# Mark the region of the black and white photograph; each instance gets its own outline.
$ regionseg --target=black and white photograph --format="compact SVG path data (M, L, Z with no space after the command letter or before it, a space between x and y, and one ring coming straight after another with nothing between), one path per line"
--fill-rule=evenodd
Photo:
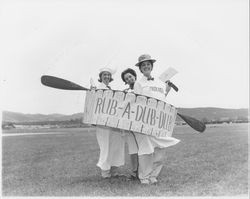
M249 123L249 1L243 0L49 0L2 0L0 4L0 12L1 118L2 122L1 135L1 197L121 197L212 198L249 198L249 167L248 163Z

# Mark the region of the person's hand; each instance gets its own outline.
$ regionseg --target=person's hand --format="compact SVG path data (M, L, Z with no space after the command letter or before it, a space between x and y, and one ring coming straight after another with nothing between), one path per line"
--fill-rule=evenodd
M90 89L92 90L96 90L96 86L92 86L91 84Z
M166 97L171 89L171 86L170 86L167 84L171 81L167 81L166 84L165 93L165 95Z

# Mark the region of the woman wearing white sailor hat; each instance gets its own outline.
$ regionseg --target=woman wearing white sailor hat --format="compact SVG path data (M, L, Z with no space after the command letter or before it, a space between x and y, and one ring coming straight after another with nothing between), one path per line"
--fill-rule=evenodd
M108 127L97 127L96 130L96 135L98 143L100 150L99 159L97 165L101 170L101 174L103 178L109 178L113 176L117 176L118 175L117 171L117 167L121 166L125 164L125 145L124 140L121 133L118 130L112 129ZM97 88L98 89L111 89L109 85L110 82L113 81L112 75L115 74L116 71L110 68L106 67L105 68L101 68L99 72L99 78L98 80L100 83Z
M110 69L112 68L105 67L103 69L102 67L99 71L99 78L98 80L100 83L105 85L109 87L107 88L111 88L109 86L109 83L113 81L112 75L114 75L116 71L117 70Z

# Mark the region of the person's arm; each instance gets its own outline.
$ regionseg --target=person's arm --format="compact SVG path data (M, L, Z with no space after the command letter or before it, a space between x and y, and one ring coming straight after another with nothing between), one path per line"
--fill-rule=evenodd
M136 81L134 85L134 93L138 94L142 94L142 87L140 83Z

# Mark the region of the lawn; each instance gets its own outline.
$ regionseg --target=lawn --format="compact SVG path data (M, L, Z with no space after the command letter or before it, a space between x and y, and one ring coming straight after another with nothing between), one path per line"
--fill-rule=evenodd
M208 126L206 131L201 134L197 133L187 126L177 126L174 131L173 135L182 141L178 144L169 148L165 160L165 166L161 173L158 185L142 186L136 181L128 181L122 177L105 180L100 178L100 171L96 166L99 151L95 135L95 130L91 128L71 129L34 130L31 132L53 132L50 134L34 134L18 136L2 136L2 195L5 196L237 196L235 195L247 196L248 192L248 124L231 124L227 125ZM123 173L128 174L129 170L128 155L126 165L119 170ZM22 132L15 130L3 131L4 134ZM57 131L57 135L52 133Z

